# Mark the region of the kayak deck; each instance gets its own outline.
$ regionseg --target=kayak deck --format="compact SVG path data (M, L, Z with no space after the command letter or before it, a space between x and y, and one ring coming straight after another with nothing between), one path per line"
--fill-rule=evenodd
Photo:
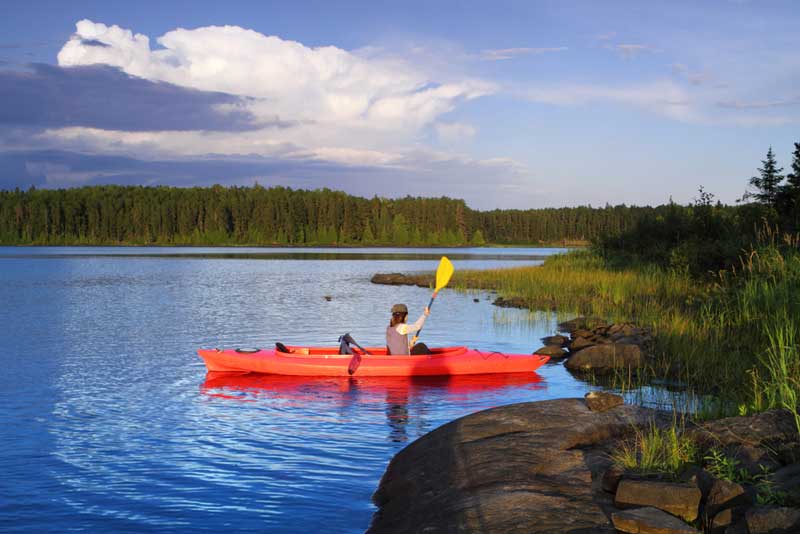
M355 376L426 376L532 372L549 360L548 356L536 355L508 354L497 352L481 351L461 346L456 347L433 348L430 355L388 355L385 347L366 347L368 354L362 354L361 363L356 372ZM309 347L293 346L285 348L290 352L283 352L273 349L262 349L254 351L246 351L234 349L199 349L198 353L205 363L208 371L225 372L249 372L301 376L348 376L348 366L354 355L338 353L338 347Z

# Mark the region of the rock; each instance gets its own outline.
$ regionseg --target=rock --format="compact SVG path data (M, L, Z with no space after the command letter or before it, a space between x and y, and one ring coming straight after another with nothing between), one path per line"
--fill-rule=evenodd
M570 338L574 340L578 338L592 339L596 336L590 331L585 329L578 329L570 333Z
M771 480L774 484L774 490L785 494L786 498L786 504L794 506L800 506L800 463L795 463L777 470L772 476Z
M430 287L434 282L434 278L432 274L414 275L407 275L400 273L392 273L384 274L378 273L371 278L371 282L376 284L395 285L415 285L421 287Z
M592 391L586 394L584 398L588 408L592 411L597 412L601 412L624 404L624 400L622 396L608 392L598 391Z
M593 342L581 337L578 337L570 342L568 345L569 350L572 352L576 352L588 347L595 345L596 343Z
M473 298L473 302L477 303L480 302L480 299L477 298Z
M710 522L707 530L711 534L724 534L727 528L733 525L733 510L729 508L717 513Z
M677 518L667 513L652 507L646 507L632 510L615 512L611 514L614 526L619 531L627 533L652 534L699 534L699 531L693 528Z
M612 343L591 346L580 350L571 356L565 364L568 369L575 371L592 371L598 374L604 374L620 368L637 368L643 365L644 361L640 348L635 345L621 345Z
M551 359L555 359L565 357L566 353L560 346L556 345L547 345L535 351L534 354L546 355L551 357Z
M509 308L519 308L526 309L529 307L527 301L521 297L515 296L510 298L498 297L494 300L493 305L500 307Z
M749 475L753 476L761 474L763 469L773 471L780 468L780 464L771 455L770 451L765 447L757 447L747 444L729 444L723 448L724 454L729 457L735 459L739 466L745 469Z
M585 317L581 316L558 324L559 331L571 332L580 328L585 329L594 327L607 325L607 322L600 318L596 317Z
M751 534L774 533L797 533L800 529L800 510L795 508L771 506L765 506L748 509L745 516L748 529Z
M332 300L332 296L328 295L325 295L324 298L326 301L330 301Z
M785 410L771 410L750 416L741 416L725 418L704 423L696 431L696 439L711 445L739 445L744 444L756 447L778 443L798 443L798 434L792 414Z
M631 506L651 506L692 522L697 518L701 495L700 491L695 485L665 482L623 479L619 483L615 497L615 503L618 507Z
M582 399L559 399L504 406L476 413L446 424L415 441L396 454L389 464L373 497L378 509L367 532L371 534L422 532L436 533L467 532L505 533L613 532L608 517L611 510L610 497L599 490L600 474L610 463L604 444L631 431L632 425L647 425L657 412L629 404L602 413L590 412Z
M559 335L554 335L552 336L548 336L540 339L547 345L552 345L565 346L569 340L567 337Z
M625 473L625 469L618 465L612 464L604 473L601 482L601 488L608 493L615 494L619 483Z
M705 510L706 516L710 518L714 517L722 510L749 503L749 499L741 485L730 481L720 479L716 479L713 484L710 490L706 501Z

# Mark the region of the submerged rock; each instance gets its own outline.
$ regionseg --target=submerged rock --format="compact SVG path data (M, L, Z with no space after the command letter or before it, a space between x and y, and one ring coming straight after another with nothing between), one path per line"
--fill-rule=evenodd
M456 532L476 532L489 533L614 532L609 519L612 498L600 489L600 476L611 463L604 445L611 439L627 434L637 424L643 425L652 419L654 411L636 406L622 406L600 413L590 412L583 399L559 399L547 401L504 406L470 415L442 426L409 445L392 459L373 498L378 508L368 532L372 534L420 532L433 533Z

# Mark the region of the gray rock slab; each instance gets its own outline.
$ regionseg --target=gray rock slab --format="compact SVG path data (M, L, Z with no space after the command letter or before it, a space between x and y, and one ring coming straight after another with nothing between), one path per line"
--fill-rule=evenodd
M607 452L597 450L610 440L628 434L635 425L645 425L654 418L654 411L628 404L600 413L589 411L583 399L560 399L506 406L476 413L446 424L410 444L391 460L373 497L378 509L367 532L371 534L420 532L433 533L475 532L490 533L614 532L609 517L612 508L609 495L600 489L601 476L610 463Z

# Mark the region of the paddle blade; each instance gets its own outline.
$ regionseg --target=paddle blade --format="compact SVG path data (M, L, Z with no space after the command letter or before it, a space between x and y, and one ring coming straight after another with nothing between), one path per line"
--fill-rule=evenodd
M439 266L436 273L436 284L435 291L438 291L447 285L454 271L453 265L447 257L442 256Z
M349 364L348 369L348 374L353 375L361 364L362 357L359 353L355 353Z

